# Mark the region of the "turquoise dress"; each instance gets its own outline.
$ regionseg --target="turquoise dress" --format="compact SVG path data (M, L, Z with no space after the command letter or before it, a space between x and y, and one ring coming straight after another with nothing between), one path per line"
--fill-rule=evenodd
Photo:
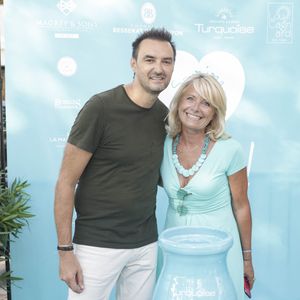
M172 159L172 139L167 136L164 146L164 155L161 167L161 174L164 188L169 198L169 204L166 217L165 228L180 226L204 226L217 228L231 233L234 240L233 247L229 250L227 260L229 272L236 288L237 296L238 300L244 299L243 266L243 262L240 239L237 224L234 217L231 204L231 196L227 177L246 167L242 149L239 143L232 138L224 140L219 139L214 145L199 171L193 176L186 186L182 188L183 192L179 193L180 185L179 179L174 165Z

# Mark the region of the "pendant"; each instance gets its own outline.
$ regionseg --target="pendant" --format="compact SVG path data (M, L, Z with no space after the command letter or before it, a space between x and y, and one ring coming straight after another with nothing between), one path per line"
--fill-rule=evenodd
M188 215L187 214L188 212L188 208L186 206L182 205L178 205L177 207L177 211L180 216Z

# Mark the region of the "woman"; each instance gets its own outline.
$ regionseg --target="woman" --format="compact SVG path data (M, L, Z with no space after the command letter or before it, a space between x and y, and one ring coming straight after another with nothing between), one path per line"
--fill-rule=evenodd
M186 80L180 87L171 103L167 129L168 133L164 148L164 156L161 168L161 174L164 188L169 198L169 204L165 227L168 228L176 226L204 226L217 228L231 233L234 239L233 247L229 250L227 261L230 275L233 280L239 300L244 299L244 275L248 280L252 289L254 281L254 274L251 253L251 215L247 192L248 185L246 167L240 144L224 132L226 107L226 100L224 92L220 84L212 75L197 73Z

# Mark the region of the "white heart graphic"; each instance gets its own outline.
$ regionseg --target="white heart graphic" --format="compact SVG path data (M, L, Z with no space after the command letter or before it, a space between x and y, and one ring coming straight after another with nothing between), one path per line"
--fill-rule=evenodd
M186 78L195 73L200 72L209 73L214 75L222 85L227 98L227 108L226 119L228 119L235 111L241 99L244 90L245 82L245 75L244 70L239 60L233 55L227 52L221 51L215 51L207 54L199 61L191 54L185 51L177 51L175 66L171 81L167 89L160 94L160 98L168 107L180 84L186 79Z

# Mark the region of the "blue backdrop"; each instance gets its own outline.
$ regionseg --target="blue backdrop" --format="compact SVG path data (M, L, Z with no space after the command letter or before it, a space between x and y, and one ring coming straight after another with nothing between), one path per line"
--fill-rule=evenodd
M12 245L12 267L14 274L25 278L12 291L14 300L42 300L65 299L67 287L59 280L55 228L53 218L53 205L54 189L68 132L78 111L91 95L120 84L131 81L132 75L129 65L131 54L131 44L138 32L151 27L165 27L172 32L178 49L178 56L170 87L160 96L167 105L179 84L188 74L201 70L214 73L223 84L228 97L227 131L241 142L248 156L249 192L253 216L253 258L257 278L252 297L257 300L300 300L298 282L300 263L299 213L300 209L300 154L299 116L300 109L299 44L300 20L299 11L300 1L282 1L278 2L261 0L248 1L228 0L177 0L144 2L139 0L43 0L5 1L6 77L8 152L8 172L10 181L16 176L31 182L30 188L32 212L36 215L30 222L30 226ZM158 195L158 207L157 212L160 231L163 226L167 200L164 191L160 189Z

